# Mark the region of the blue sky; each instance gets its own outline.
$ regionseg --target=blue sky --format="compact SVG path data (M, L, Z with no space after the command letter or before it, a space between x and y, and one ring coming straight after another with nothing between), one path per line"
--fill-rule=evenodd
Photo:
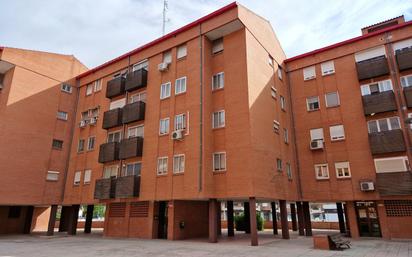
M160 36L162 32L162 14L163 0L4 0L0 0L0 45L69 54L73 54L86 65L91 68L120 55ZM240 3L270 21L288 57L290 57L337 42L360 35L361 28L390 18L404 14L407 20L412 20L412 0L335 0L331 1L319 0L239 0ZM174 30L231 2L230 0L169 0L168 21L166 28L167 33Z

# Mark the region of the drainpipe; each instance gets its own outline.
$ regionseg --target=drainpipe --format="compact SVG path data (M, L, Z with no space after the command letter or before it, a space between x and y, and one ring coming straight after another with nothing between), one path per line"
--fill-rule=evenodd
M203 181L202 179L203 157L203 45L202 28L200 23L199 28L199 39L200 61L200 100L200 126L199 133L200 131L199 138L199 151L198 182L198 192L202 192L202 185Z

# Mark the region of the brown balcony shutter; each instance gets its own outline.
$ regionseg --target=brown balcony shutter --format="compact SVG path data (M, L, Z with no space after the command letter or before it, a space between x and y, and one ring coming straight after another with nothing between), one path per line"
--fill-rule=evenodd
M386 215L390 217L399 217L412 216L412 200L385 200L384 203L386 211Z
M126 203L111 203L109 206L109 217L125 217L126 211Z
M130 213L130 217L148 217L149 207L149 202L147 201L143 201L141 202L132 202L131 204Z

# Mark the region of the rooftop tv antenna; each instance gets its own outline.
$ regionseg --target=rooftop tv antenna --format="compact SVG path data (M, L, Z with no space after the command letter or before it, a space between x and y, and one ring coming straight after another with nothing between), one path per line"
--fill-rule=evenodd
M163 5L163 16L162 33L163 37L165 34L166 24L169 20L166 15L167 14L168 6L168 0L164 0Z

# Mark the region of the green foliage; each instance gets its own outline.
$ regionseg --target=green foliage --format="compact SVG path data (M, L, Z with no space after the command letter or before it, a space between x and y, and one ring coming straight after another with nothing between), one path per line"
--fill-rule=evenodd
M241 214L234 217L235 226L237 231L245 231L246 226L245 217L244 213L241 213ZM263 219L260 214L259 211L256 215L257 227L258 231L262 231L263 229Z
M93 218L104 218L105 216L105 212L106 210L105 205L95 205L94 208L93 214Z

